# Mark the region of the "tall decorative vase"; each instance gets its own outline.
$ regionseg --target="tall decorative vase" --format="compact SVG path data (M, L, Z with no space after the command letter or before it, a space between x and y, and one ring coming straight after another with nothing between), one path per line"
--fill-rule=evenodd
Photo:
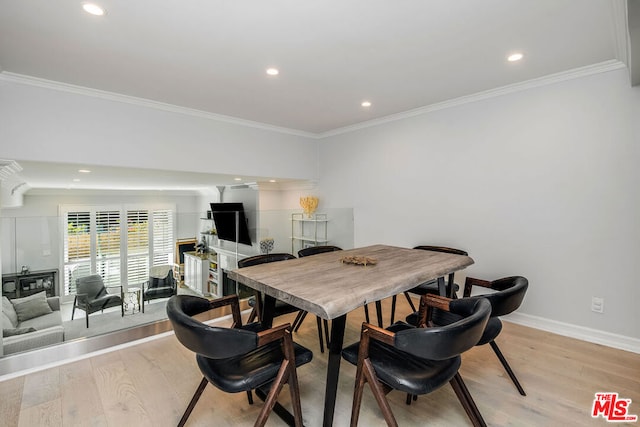
M303 213L304 212L308 218L311 218L313 214L316 210L318 205L318 201L319 201L318 197L312 196L308 196L306 197L300 197L300 205L303 209Z

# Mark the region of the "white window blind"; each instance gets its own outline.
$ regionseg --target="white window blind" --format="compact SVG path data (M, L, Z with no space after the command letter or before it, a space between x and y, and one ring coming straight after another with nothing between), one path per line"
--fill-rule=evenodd
M173 215L173 211L169 210L153 210L153 266L160 265L172 264L174 258Z
M61 215L66 223L63 242L64 264L64 295L72 295L76 293L75 284L77 278L93 274L100 274L106 286L118 285L139 286L148 280L150 267L154 265L171 264L173 260L175 236L174 223L175 209L143 208L133 209L120 206L99 207L61 206Z
M102 276L105 286L116 286L121 284L121 275L120 244L121 240L120 217L120 211L112 210L108 211L100 211L96 212L96 236L97 240L96 251L96 273Z
M149 270L149 214L147 210L129 210L127 213L127 283L131 285L140 284L148 280Z
M66 227L64 229L63 249L64 259L64 295L75 294L76 278L91 274L91 224L89 211L76 211L67 213Z

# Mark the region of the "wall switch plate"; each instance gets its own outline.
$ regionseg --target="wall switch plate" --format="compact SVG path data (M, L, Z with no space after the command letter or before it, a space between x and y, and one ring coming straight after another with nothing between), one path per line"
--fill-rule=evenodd
M599 313L603 313L604 309L604 299L599 297L592 297L591 307L591 311Z

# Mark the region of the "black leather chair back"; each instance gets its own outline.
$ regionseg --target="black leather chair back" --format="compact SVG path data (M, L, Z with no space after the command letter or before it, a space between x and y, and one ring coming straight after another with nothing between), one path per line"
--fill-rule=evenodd
M155 277L150 274L149 280L149 284L148 289L159 288L169 287L171 288L175 287L175 281L172 269L168 269L165 277Z
M421 358L433 360L444 360L454 357L475 346L482 336L491 312L491 304L485 299L467 299L451 300L450 305L451 313L461 317L461 319L448 325L439 327L415 328L399 331L395 334L395 347L403 351Z
M290 254L286 253L272 253L266 254L258 255L238 260L238 267L242 268L262 264L271 262L282 261L292 259L296 259L296 257Z
M459 249L440 246L420 245L416 246L412 249L418 249L423 250L440 252L452 254L468 256L468 254L466 251Z
M103 296L107 293L102 277L97 274L92 275L78 278L76 282L76 289L77 293L82 294L87 294L89 300L96 299Z
M196 320L191 317L209 310L210 306L208 299L187 295L174 295L168 301L166 309L168 317L172 324L176 336L182 345L196 353L212 359L222 359L244 354L257 348L258 337L255 332L245 330L210 326Z
M519 276L511 276L492 281L492 287L496 292L470 297L471 299L478 298L486 298L491 304L492 308L491 317L499 317L510 313L516 310L521 305L528 287L528 281L525 277Z
M342 248L336 246L328 245L322 246L315 246L302 249L298 251L298 257L303 257L317 254L342 250Z

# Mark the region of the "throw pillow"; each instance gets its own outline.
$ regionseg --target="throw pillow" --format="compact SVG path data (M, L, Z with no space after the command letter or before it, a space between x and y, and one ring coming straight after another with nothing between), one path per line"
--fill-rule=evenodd
M5 314L10 322L13 328L17 327L18 323L18 318L13 305L7 297L3 295L2 300L2 306L3 314Z
M47 301L46 292L44 291L24 298L11 300L17 315L19 323L27 320L53 312Z
M3 337L8 337L12 336L25 334L31 332L35 332L36 330L35 328L31 327L27 328L21 328L3 329Z

